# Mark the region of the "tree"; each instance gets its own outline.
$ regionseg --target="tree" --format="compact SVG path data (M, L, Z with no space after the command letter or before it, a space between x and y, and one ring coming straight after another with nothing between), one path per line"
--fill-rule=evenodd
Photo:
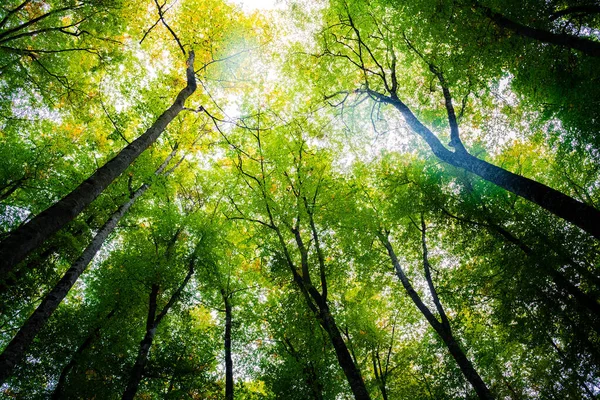
M15 336L11 342L4 350L0 356L0 363L3 367L0 376L0 382L4 381L11 373L15 365L20 361L33 339L71 289L81 275L104 244L108 237L114 230L119 222L139 197L143 195L149 188L150 184L144 184L130 194L130 198L115 211L101 228L92 241L52 290L47 294L42 302ZM170 170L165 171L166 167L176 153L177 145L157 170L154 175L169 174L177 165L173 166Z
M196 90L196 84L194 68L194 52L191 51L188 58L186 71L187 81L187 86L179 92L172 106L163 113L145 133L126 147L114 158L101 168L63 199L11 233L0 245L0 252L3 256L2 271L7 273L30 252L45 241L48 237L57 231L73 219L87 206L145 150L157 139L171 121L183 110L185 101Z
M124 399L133 399L137 392L146 365L148 361L148 354L152 345L158 326L172 306L174 302L178 300L181 293L187 284L194 272L194 260L192 260L187 274L182 283L171 296L166 304L157 315L157 299L160 288L158 284L153 284L149 299L148 316L146 322L146 332L140 344L137 357L132 369L128 383L122 397Z
M469 360L453 335L449 319L441 303L431 276L431 269L428 258L428 251L426 243L426 226L423 215L421 215L421 238L423 250L423 268L429 291L439 315L439 321L424 303L409 281L400 264L392 246L387 236L387 232L378 234L380 240L386 249L393 264L397 274L407 292L415 304L420 310L426 318L430 324L443 339L448 349L459 366L465 377L471 384L481 399L490 399L494 398L491 392L473 366L470 360Z
M594 399L600 386L600 246L595 219L598 215L600 156L596 44L600 17L597 6L583 2L493 0L440 2L436 0L294 2L269 10L215 0L97 1L12 0L0 7L0 239L5 273L0 283L1 397L25 399L56 398L357 399L426 399L505 398ZM193 48L184 79L182 59Z
M576 225L596 238L600 238L600 233L597 228L600 224L600 213L597 209L536 181L529 179L496 166L474 156L467 151L459 135L459 128L451 94L443 72L435 64L425 61L432 74L437 78L442 89L445 107L450 128L450 145L455 151L448 150L434 133L419 120L405 102L400 98L397 71L398 56L395 51L394 39L391 32L385 32L379 27L381 38L377 37L373 45L366 42L361 35L361 28L348 8L345 15L331 27L342 27L349 32L349 36L340 35L331 31L331 39L324 39L322 57L329 56L342 62L348 62L350 66L356 68L362 81L362 86L352 91L365 94L377 102L381 102L391 105L400 112L410 129L425 141L435 156L445 162L473 173L542 207L560 217ZM408 48L420 55L408 39L403 36ZM383 52L374 50L374 46L383 47ZM376 29L379 22L375 20Z
M249 217L234 201L233 206L238 214L234 218L257 223L272 231L276 235L278 255L292 273L293 280L305 299L307 305L327 333L336 352L339 364L343 371L356 399L366 399L370 398L359 370L349 351L328 305L328 291L325 260L320 245L320 239L314 220L314 210L320 191L321 182L310 177L310 168L304 173L305 142L300 139L294 148L290 149L294 162L290 167L295 170L294 176L280 165L285 161L279 156L279 181L268 181L267 177L276 172L267 170L265 158L268 154L263 148L264 139L261 135L261 112L257 116L257 126L252 134L256 142L256 153L258 158L244 159L248 152L239 154L236 166L240 174L240 178L258 198L260 210L266 220ZM309 234L310 240L314 241L321 289L316 290L310 275L309 251L302 233L305 228ZM278 205L269 195L272 185L282 185L287 184L293 197L287 199L286 204L295 204L295 209L287 210ZM296 264L291 248L300 256L300 265ZM286 215L282 218L275 213L279 209L285 210ZM289 245L286 236L291 234L293 247ZM305 220L307 227L301 228L301 222ZM245 161L249 161L253 165L249 167ZM311 182L314 187L307 187Z

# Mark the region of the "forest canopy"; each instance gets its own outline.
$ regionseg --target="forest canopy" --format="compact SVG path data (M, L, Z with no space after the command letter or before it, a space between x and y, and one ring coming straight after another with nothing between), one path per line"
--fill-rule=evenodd
M597 399L600 387L600 4L590 0L411 0L296 0L238 2L231 0L5 0L0 7L0 398L14 399Z

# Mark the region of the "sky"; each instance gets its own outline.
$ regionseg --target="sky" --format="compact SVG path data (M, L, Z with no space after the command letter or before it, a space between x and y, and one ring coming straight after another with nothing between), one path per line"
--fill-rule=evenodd
M256 10L268 10L273 9L277 7L277 0L234 0L235 3L242 5L243 9L248 12Z

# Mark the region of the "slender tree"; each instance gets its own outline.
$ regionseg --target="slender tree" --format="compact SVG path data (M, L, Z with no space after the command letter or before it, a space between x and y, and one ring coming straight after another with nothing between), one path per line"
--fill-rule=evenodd
M253 191L256 191L261 200L268 221L263 221L247 217L243 214L236 218L258 223L274 232L276 236L279 248L292 275L294 282L302 294L307 305L329 337L335 351L339 364L343 371L356 400L371 399L359 369L351 355L332 314L327 300L328 296L328 290L324 259L320 245L320 240L313 217L319 192L319 184L310 196L303 186L302 163L305 143L302 141L297 151L295 170L296 181L292 180L291 175L284 171L282 175L287 178L297 206L294 224L284 223L282 229L276 220L276 215L272 205L273 200L269 195L265 157L260 129L255 129L252 133L256 141L260 158L252 160L258 163L259 173L254 175L245 169L241 155L238 161L237 168ZM317 250L318 267L321 290L317 290L311 278L309 260L309 251L301 231L301 224L304 214L308 215L309 232ZM291 234L297 252L300 256L300 266L296 263L284 234Z
M231 343L232 337L232 314L231 293L228 293L225 289L221 289L221 294L225 307L225 327L224 338L225 360L226 383L225 390L225 400L233 400L234 396L234 384L233 367Z
M140 343L136 360L131 370L126 388L122 396L122 400L130 400L134 399L143 376L144 370L147 363L150 350L156 334L156 331L160 323L171 308L180 298L181 294L194 272L195 255L192 257L189 263L188 272L182 283L173 293L158 315L156 315L157 309L157 303L160 287L158 284L153 284L149 298L149 306L146 323L146 329L144 337Z
M353 38L346 38L349 43L341 42L334 33L335 43L345 46L339 51L332 51L326 41L324 55L336 57L349 62L361 71L364 80L362 88L358 88L354 92L366 94L375 101L390 105L398 110L412 131L424 140L434 155L443 161L472 173L536 204L582 229L600 240L600 211L594 207L577 200L555 189L536 181L514 173L476 157L469 153L461 141L457 117L448 85L442 72L433 63L427 63L430 70L438 79L442 88L450 131L450 146L455 150L449 150L432 131L419 120L398 93L399 83L397 72L397 56L392 46L384 46L386 59L391 60L387 70L376 51L365 40L363 34L349 12L346 17L341 19L339 24L353 32ZM408 47L416 51L409 41L404 37ZM376 86L381 87L385 90L372 89Z
M68 375L76 365L79 357L92 345L94 341L99 335L103 325L98 325L85 339L77 349L69 361L62 369L55 388L51 397L52 400L59 400L63 397ZM115 306L104 319L104 323L108 322L115 314L117 310Z
M130 198L115 211L100 229L90 243L57 284L44 298L40 304L17 333L0 355L0 384L4 382L11 374L15 366L20 362L33 340L68 293L101 248L110 234L114 231L119 222L139 197L143 195L149 188L150 184L144 184L130 194ZM161 175L177 151L176 146L155 173L155 175ZM169 173L174 169L169 169Z
M158 118L146 132L123 149L119 154L109 161L70 193L59 201L9 234L0 244L0 274L5 275L9 272L32 251L39 246L52 235L71 221L110 185L145 150L156 141L169 123L183 110L185 101L196 91L196 82L194 68L194 52L190 51L186 68L187 83L186 87L180 91L172 105L164 112Z
M421 217L421 233L422 255L423 268L429 291L439 315L439 320L423 301L410 282L403 269L388 238L389 232L378 232L378 238L386 249L397 275L410 298L445 343L450 353L457 363L463 374L475 390L480 399L493 399L494 397L491 392L466 355L455 337L452 331L449 319L440 300L431 276L431 269L428 258L428 251L426 241L426 226L423 215Z

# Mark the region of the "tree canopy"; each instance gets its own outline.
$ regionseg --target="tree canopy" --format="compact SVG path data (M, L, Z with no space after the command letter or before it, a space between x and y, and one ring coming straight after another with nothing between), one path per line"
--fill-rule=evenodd
M482 399L597 399L600 395L600 68L600 5L591 1L294 0L245 4L231 0L6 0L0 8L0 396L9 399Z

